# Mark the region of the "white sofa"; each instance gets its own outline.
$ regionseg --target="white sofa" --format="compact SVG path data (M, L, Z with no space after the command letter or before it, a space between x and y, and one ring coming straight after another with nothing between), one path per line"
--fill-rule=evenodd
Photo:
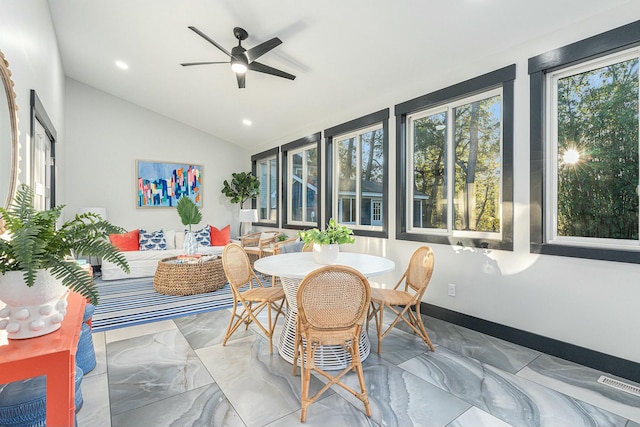
M130 273L128 274L115 264L103 259L101 270L103 280L114 280L128 278L150 277L154 275L159 261L163 259L180 255L185 253L183 248L184 236L184 231L165 231L165 238L167 242L167 249L163 250L129 251L125 251L121 252L125 257L129 265ZM205 255L221 255L225 246L198 246L198 253Z

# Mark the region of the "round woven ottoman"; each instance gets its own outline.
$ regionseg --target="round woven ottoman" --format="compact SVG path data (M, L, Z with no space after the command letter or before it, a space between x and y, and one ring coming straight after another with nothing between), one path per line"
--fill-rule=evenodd
M227 282L220 257L197 262L187 262L177 257L173 257L164 259L158 262L158 266L154 278L154 289L159 293L169 295L191 295L211 292L222 288Z

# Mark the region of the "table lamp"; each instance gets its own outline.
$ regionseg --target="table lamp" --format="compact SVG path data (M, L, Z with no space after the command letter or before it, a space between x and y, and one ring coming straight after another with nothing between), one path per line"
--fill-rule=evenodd
M257 209L241 209L239 217L240 227L240 232L239 236L243 235L247 233L247 223L251 223L258 220L258 214ZM243 224L245 224L244 230L244 234L243 233Z

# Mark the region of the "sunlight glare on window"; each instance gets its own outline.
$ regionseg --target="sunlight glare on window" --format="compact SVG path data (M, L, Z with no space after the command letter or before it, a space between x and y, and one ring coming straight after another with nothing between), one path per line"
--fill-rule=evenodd
M580 153L574 148L570 148L566 150L562 156L562 162L567 165L573 165L577 164L580 159Z

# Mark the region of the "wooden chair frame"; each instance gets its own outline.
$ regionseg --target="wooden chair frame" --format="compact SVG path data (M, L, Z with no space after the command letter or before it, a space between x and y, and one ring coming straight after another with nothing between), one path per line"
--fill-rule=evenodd
M301 398L301 422L305 422L308 407L333 385L339 385L362 401L367 415L372 416L367 393L358 345L363 324L367 317L367 311L370 300L370 287L366 277L356 270L346 266L331 265L316 270L308 274L300 284L297 294L298 315L296 327L295 347L293 365L293 375L297 375L297 359L301 355L301 379L302 383ZM349 319L348 324L337 327L325 327L315 326L307 318L307 310L311 310L308 306L303 295L307 286L315 286L320 289L318 293L323 293L324 278L336 273L343 273L359 280L363 290L363 296L360 302L362 305L359 312ZM341 345L351 356L351 364L342 370L336 375L331 375L315 366L315 350L323 345ZM315 371L329 380L314 396L309 397L309 387L311 371ZM339 380L351 370L356 370L361 391L359 393ZM331 292L335 297L337 292Z
M431 351L436 351L425 329L420 312L421 301L432 275L434 264L434 253L428 246L422 246L413 253L406 271L392 289L372 289L370 308L367 320L367 329L370 321L373 317L376 323L378 344L376 352L381 353L382 341L395 326L401 320L425 341ZM387 329L383 331L383 323L385 307L397 315ZM400 291L399 286L404 280L404 289ZM415 313L410 309L414 307Z
M245 323L247 329L253 321L268 338L270 354L273 354L273 335L278 318L281 313L285 299L285 295L282 287L264 287L252 269L247 255L241 246L232 243L225 246L222 257L223 261L223 267L233 293L234 302L230 321L223 342L223 346L241 324ZM267 307L268 327L264 327L257 317ZM240 256L239 264L231 266L231 258ZM248 284L250 289L243 291L239 289ZM276 310L275 320L272 321L272 309ZM244 309L241 313L237 313L239 305Z

